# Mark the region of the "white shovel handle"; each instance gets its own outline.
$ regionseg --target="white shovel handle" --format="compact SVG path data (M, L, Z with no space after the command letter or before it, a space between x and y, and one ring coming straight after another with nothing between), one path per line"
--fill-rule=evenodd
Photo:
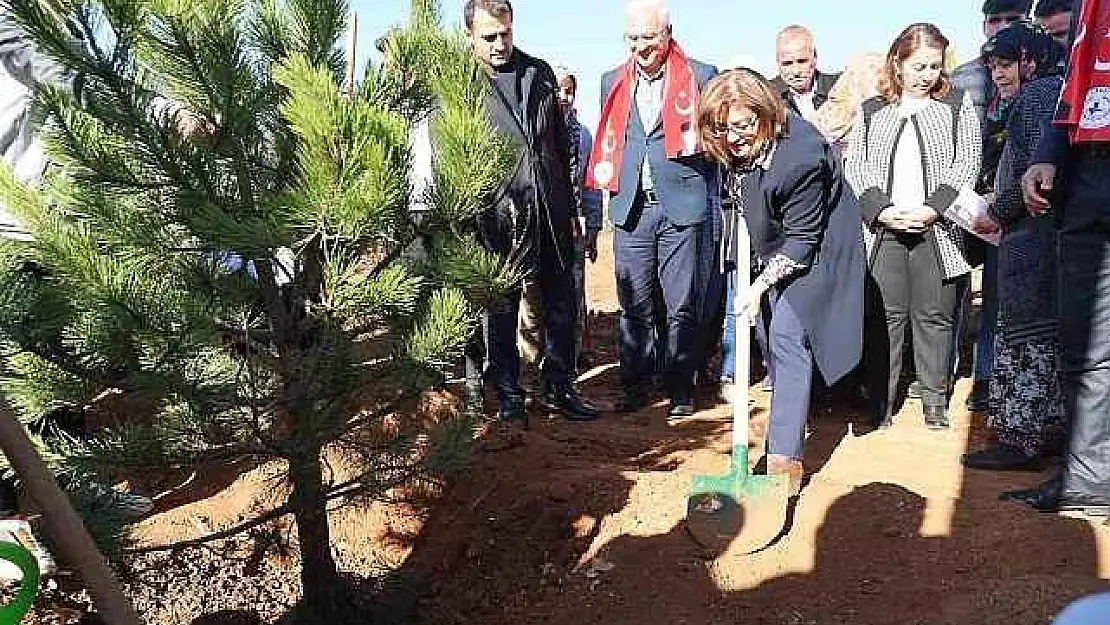
M750 403L749 396L750 343L751 329L746 312L746 306L751 276L751 246L748 228L744 217L738 210L735 215L735 247L737 255L733 308L735 317L734 332L734 349L735 361L733 383L733 390L731 394L733 425L733 446L743 445L747 447L748 439Z

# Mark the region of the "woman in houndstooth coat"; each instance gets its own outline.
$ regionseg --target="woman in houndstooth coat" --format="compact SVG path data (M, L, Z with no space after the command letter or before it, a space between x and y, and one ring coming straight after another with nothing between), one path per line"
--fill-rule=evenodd
M932 428L948 427L947 407L957 310L967 288L971 266L967 258L964 231L943 216L962 188L973 185L980 165L981 149L980 123L969 95L952 90L944 65L949 40L932 24L914 24L904 30L890 48L880 81L880 96L865 102L851 138L846 174L859 197L869 255L869 304L873 322L869 326L867 363L874 406L883 425L890 425L902 366L903 345L908 325L912 332L915 370L922 387L922 402L926 423Z

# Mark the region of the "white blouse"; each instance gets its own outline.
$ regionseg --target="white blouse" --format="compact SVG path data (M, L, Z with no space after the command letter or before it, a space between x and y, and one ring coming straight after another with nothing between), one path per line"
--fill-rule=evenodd
M898 113L905 121L900 134L894 156L893 163L894 170L890 198L894 205L900 209L914 209L923 206L927 195L921 150L915 125L911 117L922 110L931 100L927 98L916 97L904 94L898 105Z

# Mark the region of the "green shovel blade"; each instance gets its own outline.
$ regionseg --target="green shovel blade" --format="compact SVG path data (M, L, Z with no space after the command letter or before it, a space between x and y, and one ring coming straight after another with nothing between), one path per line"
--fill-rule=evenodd
M19 624L29 610L39 589L40 572L37 560L29 551L20 545L8 542L0 542L0 559L9 561L22 571L22 579L20 583L20 589L13 601L0 607L0 625L14 625Z
M687 530L698 544L719 554L729 549L737 549L745 553L753 552L769 544L779 535L786 521L787 499L787 479L780 475L752 475L748 467L748 450L746 445L733 447L731 470L723 475L694 475L687 505Z

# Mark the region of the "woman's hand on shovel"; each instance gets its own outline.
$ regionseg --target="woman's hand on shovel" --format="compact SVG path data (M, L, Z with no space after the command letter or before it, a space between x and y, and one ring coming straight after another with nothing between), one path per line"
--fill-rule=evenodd
M762 300L767 291L769 286L761 276L752 282L748 290L744 305L743 315L748 319L748 324L754 326L757 318L761 312L761 308Z

